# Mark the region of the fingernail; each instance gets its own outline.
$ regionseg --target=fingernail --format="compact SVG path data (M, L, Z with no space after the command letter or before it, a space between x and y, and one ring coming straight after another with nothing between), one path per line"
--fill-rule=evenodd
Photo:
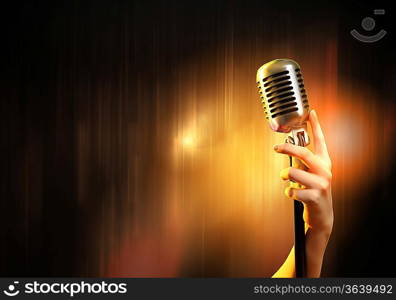
M292 189L290 186L285 189L285 193L286 197L287 197L291 198L292 196Z
M288 179L289 171L290 168L284 168L286 169L282 169L280 173L280 177L284 180Z
M276 145L272 148L276 151L278 151L279 147L280 146Z

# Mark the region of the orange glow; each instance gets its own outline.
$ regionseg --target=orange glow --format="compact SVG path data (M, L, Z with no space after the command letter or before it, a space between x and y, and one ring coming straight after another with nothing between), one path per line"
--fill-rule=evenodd
M195 142L194 138L191 136L187 136L183 138L182 142L185 147L190 147L194 146Z

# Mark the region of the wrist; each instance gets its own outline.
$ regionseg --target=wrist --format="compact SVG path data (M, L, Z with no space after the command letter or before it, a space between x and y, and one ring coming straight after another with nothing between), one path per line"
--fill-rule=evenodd
M311 227L307 230L311 233L310 234L321 238L326 240L327 242L330 237L332 232L332 223L330 226L330 224L328 225L324 225L320 227Z

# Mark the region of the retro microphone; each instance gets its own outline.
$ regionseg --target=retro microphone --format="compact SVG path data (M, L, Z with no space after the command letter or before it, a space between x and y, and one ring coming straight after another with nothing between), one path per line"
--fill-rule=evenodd
M259 92L267 119L269 122L271 129L277 132L288 133L287 142L304 147L309 144L309 139L306 122L309 115L309 107L307 95L304 85L303 79L299 65L295 61L288 59L276 59L265 64L258 69L257 74L257 81ZM294 200L294 228L296 277L306 277L305 233L303 216L304 206L301 202ZM306 166L298 159L290 157L290 166L306 170ZM299 187L298 183L292 182L293 187Z

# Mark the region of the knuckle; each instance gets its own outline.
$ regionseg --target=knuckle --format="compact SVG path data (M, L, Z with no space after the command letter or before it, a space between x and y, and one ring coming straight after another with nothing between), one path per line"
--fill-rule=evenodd
M326 179L327 180L322 180L320 183L320 189L323 193L323 191L327 191L329 189L330 185L330 181Z
M314 191L310 191L309 193L300 193L298 190L295 195L297 196L296 199L310 205L316 205L320 199L319 194Z
M332 163L331 159L328 159L328 164L327 162L329 170L333 169L332 168Z
M314 203L319 203L321 197L321 193L318 191L313 191L311 195L310 200Z
M330 169L329 169L327 170L326 171L326 176L325 177L329 183L331 182L333 174L332 176L332 173Z

